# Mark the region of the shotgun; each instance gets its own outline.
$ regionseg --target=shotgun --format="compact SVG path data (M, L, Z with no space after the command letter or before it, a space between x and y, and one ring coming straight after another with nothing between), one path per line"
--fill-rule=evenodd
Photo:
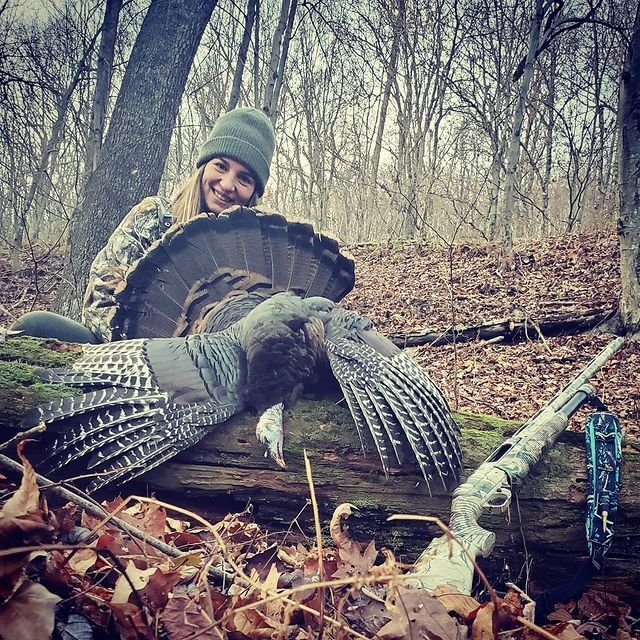
M624 342L622 338L616 338L609 343L552 401L541 409L490 455L467 480L453 492L449 529L455 538L445 535L433 540L413 566L409 584L431 591L440 585L450 585L463 594L471 594L474 569L472 558L489 556L496 541L495 534L478 525L478 520L485 511L506 511L511 501L513 486L520 484L565 429L571 416L585 403L595 398L595 391L587 382L620 348Z

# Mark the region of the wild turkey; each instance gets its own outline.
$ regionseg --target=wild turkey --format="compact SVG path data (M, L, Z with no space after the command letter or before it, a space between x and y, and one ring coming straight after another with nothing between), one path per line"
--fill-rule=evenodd
M376 331L367 319L336 306L332 300L344 296L353 285L353 262L341 254L335 241L315 233L310 225L288 222L281 216L242 208L214 219L204 215L168 232L131 271L126 284L117 295L119 304L112 317L112 327L127 338L156 331L175 338L143 338L83 347L83 355L67 370L41 370L41 378L83 388L84 394L42 406L24 419L23 428L41 421L60 434L48 453L47 463L52 471L82 460L88 471L98 474L87 489L92 492L109 483L129 481L198 442L209 429L248 407L261 410L279 403L290 404L317 369L328 364L344 394L360 435L368 428L372 434L386 474L393 456L400 464L413 455L428 483L436 477L448 491L457 483L462 465L456 426L442 393L412 359ZM263 427L259 434L277 461L281 451L281 432ZM202 333L184 336L194 328Z

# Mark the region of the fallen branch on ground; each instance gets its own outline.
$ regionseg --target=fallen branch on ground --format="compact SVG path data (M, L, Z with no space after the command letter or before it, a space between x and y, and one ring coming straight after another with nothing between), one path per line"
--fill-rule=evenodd
M435 329L427 329L422 332L414 332L393 334L388 337L399 347L413 347L427 344L438 346L455 342L470 342L476 340L492 340L499 339L511 343L526 340L533 340L560 335L571 335L591 330L613 319L617 313L617 309L592 309L588 310L577 310L535 319L521 315L511 318L499 318L476 325L464 326L460 325L443 330Z

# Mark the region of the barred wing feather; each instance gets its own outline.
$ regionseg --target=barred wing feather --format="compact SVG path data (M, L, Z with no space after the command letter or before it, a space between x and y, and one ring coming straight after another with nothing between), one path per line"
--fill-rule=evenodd
M408 450L412 452L430 490L430 484L436 477L446 490L451 490L458 482L462 465L457 435L458 429L443 395L422 369L405 353L400 351L382 336L374 333L364 319L358 319L353 326L345 327L353 318L347 311L337 315L338 328L328 332L326 347L330 366L343 391L359 433L366 426L372 435L386 475L389 468L391 454L402 464Z

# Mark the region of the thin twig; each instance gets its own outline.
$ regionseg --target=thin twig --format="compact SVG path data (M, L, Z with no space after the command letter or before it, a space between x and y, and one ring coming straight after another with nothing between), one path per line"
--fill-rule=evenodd
M20 432L15 435L11 438L5 442L0 444L0 451L10 448L14 445L23 440L29 438L33 435L37 434L42 433L47 429L44 423L40 422L39 424L25 431Z
M519 622L524 626L534 631L548 640L559 640L558 636L552 634L541 627L521 616L517 616L516 619Z
M146 543L168 556L175 558L183 557L187 554L144 532L132 525L114 516L98 504L83 497L77 493L56 484L40 474L36 474L37 484L65 501L72 502L96 518L104 518L105 522L109 521L129 535ZM19 474L23 473L22 465L0 453L0 466ZM216 580L222 580L225 576L224 572L214 566L209 574Z
M305 468L314 518L314 524L316 532L316 544L318 555L318 577L320 582L324 581L323 553L322 542L321 526L310 462L305 448L303 452ZM323 586L319 591L320 597L320 611L319 628L317 634L318 640L322 640L324 626L325 608L325 590Z

